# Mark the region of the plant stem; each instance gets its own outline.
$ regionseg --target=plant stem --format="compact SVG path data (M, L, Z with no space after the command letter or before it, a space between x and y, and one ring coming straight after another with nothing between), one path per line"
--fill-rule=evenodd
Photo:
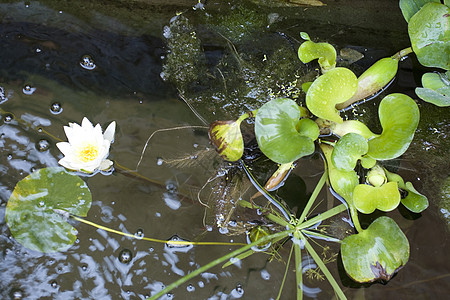
M260 185L244 162L240 160L241 164L243 167L246 174L251 182L258 191L271 203L278 208L283 215L286 219L287 221L291 221L292 217L288 209L280 202L274 198Z
M303 275L302 270L302 262L301 249L299 243L301 238L300 233L298 230L294 232L294 237L293 241L292 241L294 245L295 261L296 283L297 296L297 300L302 300L303 296L303 289L302 291L303 286L302 275Z
M296 226L297 229L302 229L310 227L320 222L336 215L346 210L347 210L347 208L344 204L340 204L340 205L333 208L305 222L301 223Z
M391 57L393 59L400 60L407 55L411 53L413 53L413 49L410 47L403 49L399 51Z
M299 234L304 241L305 242L305 246L308 252L314 260L332 286L339 299L343 300L347 299L345 295L340 287L320 257L305 237L299 232Z
M362 227L361 226L359 221L357 209L352 205L349 205L349 208L352 221L358 233L363 231Z
M264 216L268 219L282 226L288 226L292 227L292 225L284 219L275 214L269 213L265 214L264 212ZM243 207L246 208L253 209L257 208L263 211L265 210L264 208L258 205L252 204L247 201L243 200L239 200L238 204Z
M294 244L292 244L291 248L286 265L285 271L281 285L276 300L279 300L281 296L283 290L287 275L291 259L293 250L294 248Z
M186 282L192 278L227 260L232 258L249 249L252 247L264 242L269 241L276 238L286 236L293 232L293 230L288 230L286 231L280 232L270 235L264 237L252 243L235 250L197 269L183 277L172 283L162 290L158 292L158 293L147 299L150 300L155 300L169 292L180 285Z
M325 168L325 171L317 184L312 194L307 203L307 204L298 220L298 224L299 224L306 220L307 215L309 212L312 206L318 195L322 189L326 181L328 174L327 170Z
M248 245L245 243L239 243L217 242L202 242L180 241L174 241L158 239L145 237L138 237L132 234L126 233L106 227L87 220L81 218L74 215L70 215L70 217L77 221L97 228L103 230L113 233L132 238L137 239L160 243L166 244L170 246L171 245L183 245L187 246L192 245L218 245L237 246Z

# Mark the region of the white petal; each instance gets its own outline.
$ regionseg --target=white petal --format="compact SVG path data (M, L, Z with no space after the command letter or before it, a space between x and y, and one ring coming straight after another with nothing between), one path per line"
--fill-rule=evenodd
M72 166L72 164L65 158L58 160L58 162L59 164L68 169L73 170L77 170L77 168Z
M55 144L61 152L63 154L66 156L71 155L73 154L73 150L70 143L66 142L59 142Z
M90 129L92 130L93 129L93 125L85 116L82 121L81 126L82 127L85 129Z
M107 159L102 161L99 167L100 170L108 170L113 164L113 162L111 160Z
M106 129L103 135L104 139L109 141L111 143L113 142L115 133L116 122L114 121L110 123Z

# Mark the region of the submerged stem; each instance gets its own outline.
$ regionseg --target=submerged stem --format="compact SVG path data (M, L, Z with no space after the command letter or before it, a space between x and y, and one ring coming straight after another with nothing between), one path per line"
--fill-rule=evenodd
M113 229L103 226L87 220L81 218L74 215L70 215L71 218L75 220L83 223L97 228L103 230L113 233L125 236L132 238L165 244L169 245L183 245L187 246L192 245L228 245L226 246L234 245L238 246L247 245L246 243L239 243L217 242L202 242L180 241L174 241L158 239L145 237L138 237L132 234L126 233Z
M275 239L279 237L283 237L288 235L294 231L292 230L288 230L286 231L280 232L270 235L264 237L250 244L248 244L225 255L197 269L183 277L172 283L162 290L158 292L158 293L147 299L150 300L155 300L196 276L225 261L232 258L261 243Z

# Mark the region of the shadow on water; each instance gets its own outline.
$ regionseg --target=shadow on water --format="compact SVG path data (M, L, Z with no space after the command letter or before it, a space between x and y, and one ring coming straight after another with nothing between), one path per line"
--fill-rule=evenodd
M58 1L0 1L0 85L5 93L0 108L2 113L0 123L0 293L1 299L142 299L188 273L230 251L232 247L214 246L169 249L163 245L130 239L74 222L79 234L76 243L67 252L44 254L25 249L12 238L4 218L6 204L16 183L35 169L56 165L61 156L54 143L65 139L63 128L69 122L80 122L84 116L104 127L114 119L117 123L116 138L109 156L117 163L134 170L148 136L157 129L187 125L204 125L177 96L179 91L184 92L189 104L208 120L226 116L230 118L267 100L269 87L273 93L287 91L282 85L311 70L299 70L296 58L299 31L308 31L310 35L333 43L338 49L350 47L364 54L364 58L352 66L357 73L381 57L394 53L408 44L406 28L396 1L326 1L327 7L310 8L273 5L274 1L233 1L232 5L219 1L209 1L204 8L214 17L209 19L192 8L196 1L173 0L161 1L114 1L115 4L79 0L69 4ZM206 131L202 128L158 133L151 141L139 169L140 174L159 182L157 187L144 179L117 173L107 176L99 175L86 179L94 198L87 219L124 232L166 239L176 236L189 240L245 242L245 236L224 236L211 224L203 224L205 209L197 200L197 192L214 175L221 160L212 154L180 169L166 162L187 161L209 147ZM449 261L446 257L449 244L448 216L442 221L443 212L439 202L441 186L448 176L448 109L441 110L420 102L422 120L411 149L389 167L397 171L430 198L430 208L420 215L407 214L401 210L390 213L406 234L411 244L410 262L387 284L357 284L347 278L338 262L327 264L339 279L349 299L444 299L450 291ZM280 261L267 262L265 255L255 255L241 262L240 266L212 269L175 290L175 299L228 299L275 298L282 280L289 247L279 249ZM323 169L322 162L316 158L295 171L279 195L296 205L296 196L306 199ZM168 28L172 34L196 33L199 58L185 57L184 63L166 83L163 79L167 68L167 56L176 50L189 56L193 49L167 40ZM385 93L402 92L414 97L414 88L422 71L412 56L402 63L396 83ZM327 281L306 279L306 298L329 299L334 295ZM282 299L294 299L296 290L293 272L289 272ZM376 114L376 100L351 112L356 116ZM178 33L169 24L180 11L188 21ZM181 72L190 68L200 72L183 78ZM379 127L378 120L368 120L371 129ZM323 192L321 205L326 207L327 194ZM206 196L212 187L207 185L201 195ZM180 79L192 81L183 86L176 81ZM369 225L372 215L361 222ZM337 246L329 244L331 251L337 252ZM333 228L345 236L345 229Z

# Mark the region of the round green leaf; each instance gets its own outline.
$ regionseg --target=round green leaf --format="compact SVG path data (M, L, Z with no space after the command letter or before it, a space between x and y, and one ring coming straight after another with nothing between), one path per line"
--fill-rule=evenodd
M298 57L303 63L307 63L317 58L319 64L324 71L334 68L336 64L336 50L331 44L327 43L316 43L309 40L309 36L304 35L301 37L307 40L301 44L298 50Z
M364 184L360 184L356 186L353 192L353 202L358 211L364 213L369 214L373 212L377 209L387 212L387 211L391 211L399 205L401 198L397 183L395 182L389 182L381 186L377 187L369 185Z
M353 133L349 133L340 138L333 150L331 157L333 163L336 168L340 170L350 171L354 169L358 160L361 159L362 155L366 154L368 150L368 144L365 138L359 134Z
M420 10L426 3L431 2L440 2L440 0L400 0L399 5L403 15L406 21L409 22L410 18Z
M349 276L358 282L372 282L378 280L388 281L398 270L406 264L409 258L409 244L407 238L396 223L389 217L382 216L377 219L365 230L357 234L346 237L341 244L341 254L344 267Z
M425 66L442 68L448 70L450 69L450 32L449 27L450 13L450 9L448 6L438 3L427 3L414 15L411 18L408 25L408 31L411 41L412 47L420 63Z
M283 164L294 161L304 156L312 154L315 149L314 142L317 138L319 134L318 126L312 121L308 119L299 120L301 113L299 106L292 100L285 98L277 98L268 102L258 109L255 119L255 133L258 144L261 150L268 158L277 163Z
M308 90L306 97L306 104L309 110L315 115L320 118L333 121L342 124L343 120L339 115L335 107L336 104L344 102L350 98L355 93L358 83L357 79L353 72L346 68L338 67L327 72L316 79Z
M419 193L413 186L411 182L404 183L402 177L397 174L389 172L390 171L385 170L386 175L388 179L388 181L397 182L399 188L403 189L408 193L406 197L400 200L401 202L406 208L415 213L420 213L426 209L429 205L427 197Z
M333 163L331 158L333 147L325 144L320 144L320 146L326 159L327 163L328 174L330 183L334 191L347 201L347 203L352 206L353 204L353 191L359 183L359 178L354 170L348 171L340 170L335 167Z
M18 182L7 204L6 211L6 221L14 238L25 247L34 250L44 252L52 252L65 251L75 242L77 230L67 223L61 213L67 213L79 216L86 216L90 208L92 199L89 188L81 178L68 172L62 167L51 167L37 170Z
M386 96L381 102L379 108L379 116L381 125L383 129L382 134L368 141L369 149L367 155L378 160L386 160L396 158L404 153L409 146L412 140L419 121L420 115L417 105L411 98L403 94L396 93Z
M447 74L439 73L427 73L422 76L422 82L423 88L416 88L415 91L418 97L425 101L433 104L440 107L450 106L450 80Z

